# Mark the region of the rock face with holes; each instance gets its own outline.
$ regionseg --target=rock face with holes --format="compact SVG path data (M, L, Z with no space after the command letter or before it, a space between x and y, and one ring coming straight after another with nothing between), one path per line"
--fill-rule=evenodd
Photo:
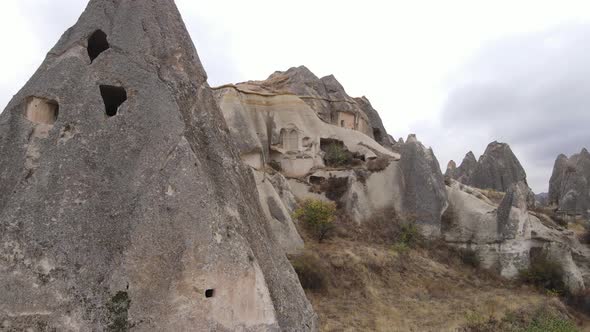
M316 317L292 269L274 237L257 198L254 178L241 161L206 79L206 75L174 3L170 0L120 1L92 0L78 22L62 36L35 74L0 115L0 239L0 327L17 331L32 329L67 331L113 330L164 331L314 331ZM269 213L279 219L284 211L269 203ZM267 201L281 199L272 192Z
M526 174L519 161L510 148L508 144L494 141L488 145L483 155L476 161L472 152L468 153L461 164L453 174L453 178L461 183L482 189L490 189L502 192L506 192L512 184L522 181L526 183Z
M590 154L587 149L583 148L579 154L574 154L569 158L562 154L556 159L549 185L549 192L548 197L549 203L556 206L564 213L571 215L581 215L588 216L590 208Z

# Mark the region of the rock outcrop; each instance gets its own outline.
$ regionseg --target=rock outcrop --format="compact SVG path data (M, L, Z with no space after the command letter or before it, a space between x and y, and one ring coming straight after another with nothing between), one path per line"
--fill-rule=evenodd
M453 169L452 165L456 165L452 159L449 163L452 169L447 168L447 172L445 175L458 181L462 183L469 183L470 180L478 165L476 158L472 151L469 151L464 158L461 164Z
M562 154L558 156L555 163L549 185L549 203L558 207L561 212L572 215L581 215L588 216L590 207L590 153L584 148L579 154L575 154L569 158Z
M367 116L369 120L369 126L371 127L374 140L380 143L381 145L390 149L396 143L394 139L388 134L384 126L380 116L378 112L373 108L369 100L364 96L363 97L354 99L363 111Z
M416 138L415 135L410 135L401 147L401 155L400 166L403 176L403 210L406 216L410 216L415 219L418 224L422 226L425 234L432 237L437 237L440 235L441 221L441 217L447 207L447 193L445 186L444 179L438 162L432 150L423 146Z
M258 201L254 178L242 162L206 80L206 75L176 7L172 0L92 0L78 22L62 36L35 74L0 115L0 243L0 323L3 329L19 331L38 329L64 331L136 330L141 331L315 331L315 316L293 270L274 237ZM269 213L279 219L282 212L269 204ZM279 200L272 192L268 197Z
M519 161L510 148L508 144L495 141L488 145L483 155L476 161L473 153L469 152L465 157L462 163L453 174L452 178L464 184L482 189L490 189L502 192L506 192L511 185L522 181L526 183L526 174Z
M590 253L587 247L580 244L573 232L559 226L546 216L529 211L530 200L534 198L525 182L517 182L509 187L501 203L497 205L485 196L485 191L464 185L456 181L452 181L448 187L449 207L443 217L442 233L445 241L459 247L467 248L476 252L482 263L482 267L496 271L504 277L513 278L518 276L519 271L528 268L536 255L544 255L561 264L565 272L564 281L569 290L576 291L585 288L590 281L589 257Z
M372 107L367 98L353 98L348 95L342 86L333 75L319 78L304 66L290 68L285 72L277 71L263 81L250 81L233 85L227 85L219 88L233 87L243 92L269 96L277 96L294 95L303 101L314 111L320 119L326 123L345 128L359 131L376 140L382 145L388 148L394 143L387 133L377 112Z

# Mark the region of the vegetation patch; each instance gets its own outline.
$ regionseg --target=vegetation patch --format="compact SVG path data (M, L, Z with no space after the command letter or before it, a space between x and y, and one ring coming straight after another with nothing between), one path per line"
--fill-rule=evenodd
M468 323L458 331L467 332L493 332L497 331L514 332L574 332L579 331L574 322L565 314L550 305L538 307L532 311L522 310L506 314L504 318L498 320L495 316L489 317L484 317L474 313L466 315Z
M353 164L353 154L346 148L342 142L338 141L334 141L330 143L321 147L325 154L324 159L325 164L329 167L341 167Z
M107 304L107 308L109 312L110 323L108 326L108 330L114 332L124 332L129 330L130 325L128 321L128 312L130 305L131 301L129 297L127 292L123 291L119 291L113 296Z
M562 294L564 293L566 289L564 281L564 273L563 268L560 263L551 259L544 253L532 257L531 259L530 268L520 271L519 278L523 282L531 284L539 288Z
M334 223L336 215L336 204L332 202L326 202L314 199L305 199L295 211L293 215L293 218L297 219L307 230L313 233L314 237L320 242L325 239L327 235L334 227Z

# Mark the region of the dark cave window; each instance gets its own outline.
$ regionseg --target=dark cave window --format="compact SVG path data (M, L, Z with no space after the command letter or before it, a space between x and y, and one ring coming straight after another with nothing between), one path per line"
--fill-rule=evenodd
M88 40L88 46L87 50L91 61L92 62L103 52L110 48L110 46L107 40L107 35L101 30L97 30L92 34Z
M205 297L208 298L212 298L214 296L215 290L213 289L207 289L205 292Z
M127 94L125 89L121 87L112 86L104 85L100 85L100 91L105 105L105 109L107 116L111 117L116 115L120 106L127 100Z

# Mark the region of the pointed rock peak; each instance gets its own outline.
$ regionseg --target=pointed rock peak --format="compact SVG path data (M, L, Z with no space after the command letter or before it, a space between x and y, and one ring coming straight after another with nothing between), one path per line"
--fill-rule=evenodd
M400 137L397 142L397 143L402 144L404 144L404 139L401 137Z
M457 166L455 161L454 160L450 160L447 165L447 169L451 169L452 170L456 169Z
M471 151L470 151L465 155L464 160L474 161L476 162L477 160L473 152Z
M22 250L21 261L30 261L32 266L48 266L45 276L51 271L59 271L59 278L37 283L40 273L21 264L0 264L0 279L5 286L0 294L1 324L20 330L36 330L40 325L49 330L105 331L114 326L126 327L141 321L141 331L210 330L212 326L228 331L248 328L273 331L315 331L315 315L286 257L262 221L265 217L257 198L256 185L250 171L241 161L222 114L206 81L206 76L191 39L173 0L92 0L78 22L64 34L36 72L0 114L0 151L23 158L0 158L0 229L10 231L2 233L2 241ZM251 294L248 310L229 319L222 313L208 312L211 307L225 308L236 307L231 294ZM186 301L177 299L188 294L182 287L188 283L195 290ZM222 235L213 230L231 230ZM252 292L253 283L260 289Z
M311 71L306 67L302 65L298 67L292 67L287 70L284 74L294 77L296 76L306 78L306 79L319 80L319 78Z
M586 147L582 148L580 155L581 153L581 155L585 155L590 156L590 154L586 148L584 148Z
M406 143L414 143L418 142L418 140L416 136L416 134L409 134L406 140Z

